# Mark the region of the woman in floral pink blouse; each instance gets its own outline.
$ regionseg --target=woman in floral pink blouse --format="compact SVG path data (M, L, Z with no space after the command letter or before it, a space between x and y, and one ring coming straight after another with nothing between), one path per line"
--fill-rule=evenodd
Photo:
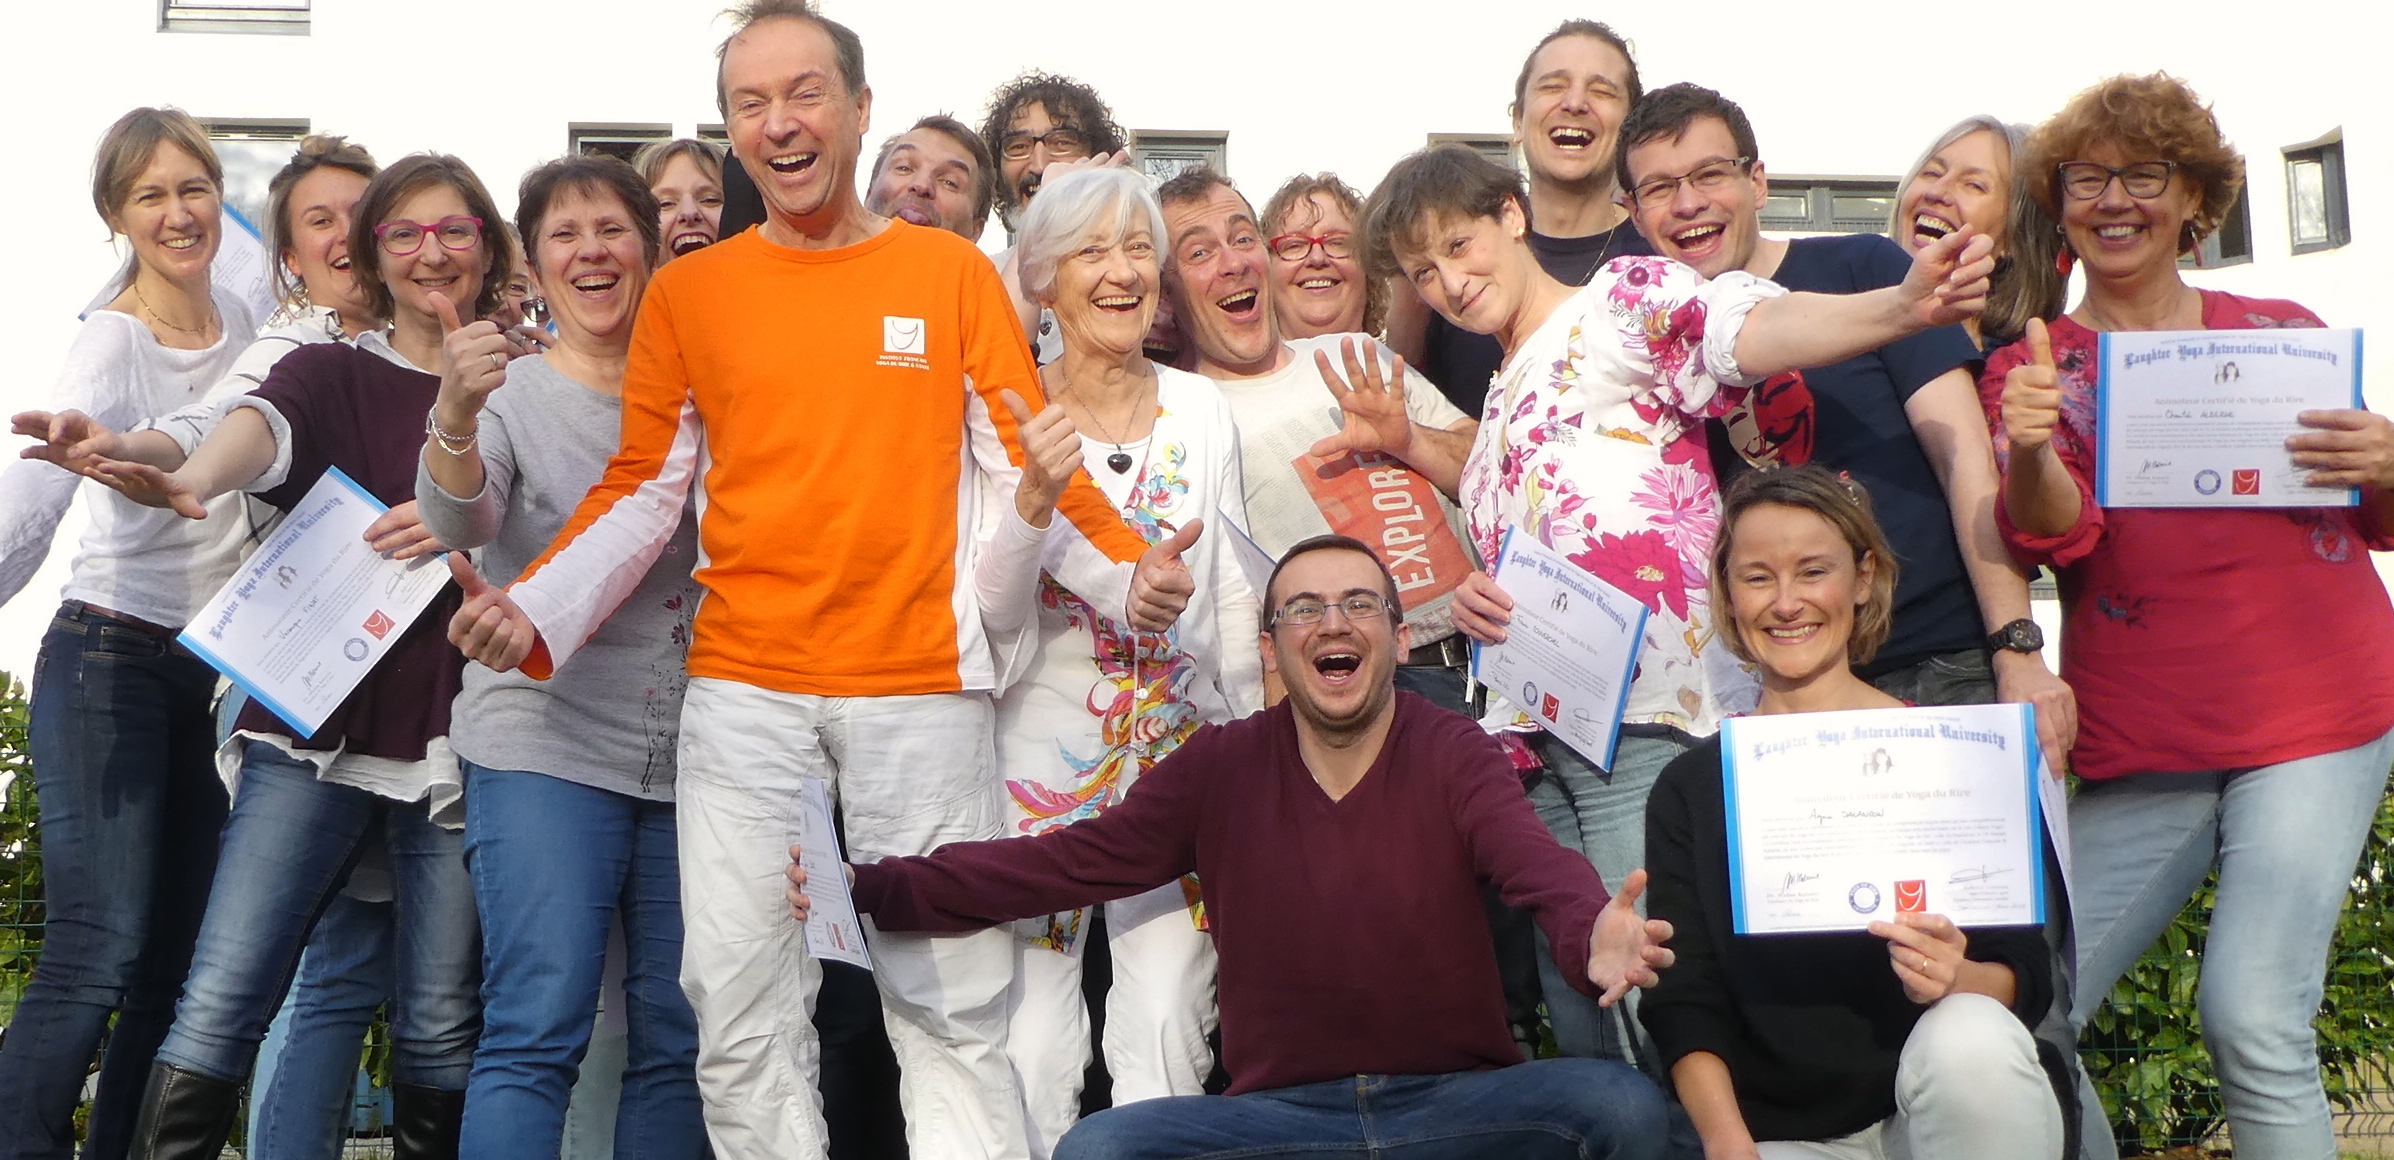
M1755 680L1714 636L1705 573L1720 508L1702 423L1746 401L1747 387L1781 370L1830 364L1928 327L1956 323L1981 309L1991 262L1967 230L1922 250L1903 285L1851 296L1795 294L1740 272L1707 283L1686 265L1655 258L1618 258L1577 289L1546 275L1527 243L1528 203L1519 175L1456 145L1415 153L1395 166L1367 204L1363 229L1374 276L1400 276L1437 312L1464 329L1497 337L1506 357L1491 386L1460 496L1475 548L1491 562L1506 531L1517 528L1643 602L1651 610L1611 770L1600 770L1547 734L1530 732L1523 764L1544 769L1530 795L1558 839L1587 855L1607 881L1618 882L1642 863L1643 810L1648 788L1667 762L1755 703ZM1556 979L1545 988L1559 1043L1568 1054L1623 1056L1626 1033ZM1485 572L1476 572L1456 594L1456 625L1482 642L1503 641L1512 601ZM1498 700L1490 722L1511 730L1535 730L1532 720Z

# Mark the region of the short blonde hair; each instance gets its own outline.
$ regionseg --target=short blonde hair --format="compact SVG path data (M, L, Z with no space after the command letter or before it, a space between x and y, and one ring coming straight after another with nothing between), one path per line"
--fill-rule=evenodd
M2225 138L2209 106L2188 85L2163 71L2143 76L2113 76L2081 92L2030 135L2020 169L2034 178L2028 186L2040 210L2057 222L2062 215L2057 166L2082 157L2097 143L2113 143L2131 156L2171 161L2200 196L2191 220L2194 245L2217 229L2235 202L2246 178L2243 158ZM2181 251L2192 248L2181 239Z
M1816 465L1747 472L1731 483L1723 499L1723 509L1713 549L1709 580L1716 625L1726 624L1719 637L1735 656L1752 664L1760 660L1744 638L1742 627L1733 614L1727 573L1738 521L1746 513L1761 506L1782 506L1814 513L1839 532L1851 549L1857 569L1869 560L1871 571L1869 592L1857 610L1847 649L1849 664L1863 664L1872 659L1889 635L1899 565L1872 511L1867 490L1857 482Z
M117 226L117 215L161 144L173 144L197 160L221 196L224 170L203 126L179 108L138 107L121 116L104 134L94 155L91 190L94 208L113 233Z
M693 138L677 138L668 140L653 141L641 147L629 162L643 181L653 188L673 160L680 157L688 157L705 174L718 182L722 180L724 157L722 149L713 143Z

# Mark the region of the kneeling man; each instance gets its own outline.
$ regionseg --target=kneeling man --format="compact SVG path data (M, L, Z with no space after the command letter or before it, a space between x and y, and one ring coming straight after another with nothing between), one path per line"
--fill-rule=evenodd
M1082 1122L1060 1141L1056 1160L1278 1155L1435 1142L1438 1157L1662 1158L1667 1148L1663 1095L1635 1069L1610 1060L1558 1059L1524 1063L1510 1035L1479 886L1487 881L1546 928L1563 974L1606 1006L1671 963L1668 923L1640 919L1633 909L1643 870L1611 898L1588 861L1558 845L1532 811L1503 752L1473 721L1394 688L1393 672L1410 648L1393 581L1367 544L1325 535L1292 546L1266 586L1262 653L1289 691L1284 703L1239 721L1204 728L1142 777L1136 790L1105 814L1034 837L952 844L930 854L850 867L856 905L884 931L960 932L1134 895L1196 872L1219 957L1219 1003L1229 1095L1162 1098L1117 1107ZM804 872L791 865L789 901L801 920L810 908Z

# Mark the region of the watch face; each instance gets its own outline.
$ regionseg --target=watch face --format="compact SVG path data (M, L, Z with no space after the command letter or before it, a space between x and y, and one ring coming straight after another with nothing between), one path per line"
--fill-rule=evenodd
M2009 623L1997 634L2001 639L2003 648L2020 652L2035 652L2043 647L2043 638L2040 626L2032 620L2022 619Z

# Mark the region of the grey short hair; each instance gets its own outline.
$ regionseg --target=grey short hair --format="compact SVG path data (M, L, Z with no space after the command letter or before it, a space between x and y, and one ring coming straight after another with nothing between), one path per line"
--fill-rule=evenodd
M1040 301L1054 290L1057 271L1064 258L1095 236L1116 243L1144 225L1161 255L1168 229L1148 178L1129 167L1077 169L1043 185L1021 215L1017 237L1019 279L1024 293Z

